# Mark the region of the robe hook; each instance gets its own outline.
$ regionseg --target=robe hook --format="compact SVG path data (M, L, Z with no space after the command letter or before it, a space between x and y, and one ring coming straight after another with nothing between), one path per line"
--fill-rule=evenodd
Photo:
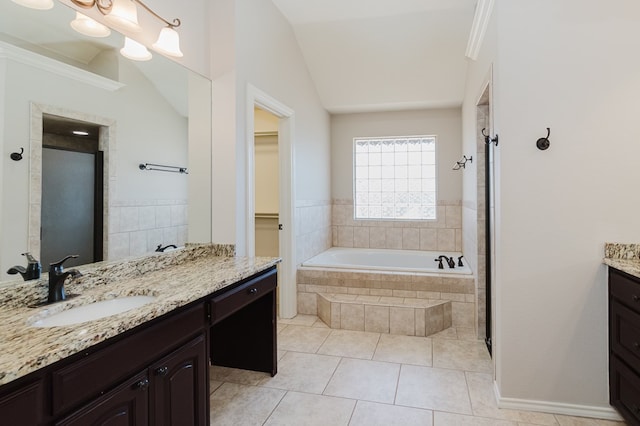
M547 136L542 138L539 138L536 143L537 148L541 150L545 150L549 148L550 144L549 138L550 134L550 128L547 127Z
M485 144L490 145L488 144L495 143L496 146L498 146L498 136L496 133L495 137L491 138L490 135L485 133L486 128L483 128L481 132L485 139Z
M21 146L19 154L18 152L14 152L10 154L10 158L15 161L19 161L22 160L24 151L24 148L22 147Z

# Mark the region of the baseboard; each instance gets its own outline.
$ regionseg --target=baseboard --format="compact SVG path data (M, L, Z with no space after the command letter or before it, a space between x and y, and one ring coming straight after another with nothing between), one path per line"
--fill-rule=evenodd
M496 398L498 407L502 409L506 409L522 411L532 411L571 416L601 419L619 421L623 421L623 419L613 407L606 407L561 403L554 402L502 397L494 380L494 391Z

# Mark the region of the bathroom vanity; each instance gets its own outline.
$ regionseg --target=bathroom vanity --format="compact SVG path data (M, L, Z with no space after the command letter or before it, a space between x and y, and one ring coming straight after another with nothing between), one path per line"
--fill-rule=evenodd
M30 325L33 319L22 313L27 307L10 309L27 325L15 331L0 329L4 336L0 358L0 423L20 425L85 425L90 424L209 425L209 362L219 365L276 373L276 259L221 258L204 256L196 261L166 267L134 279L124 279L108 286L112 292L124 286L155 295L156 299L141 308L91 322L62 327L36 328ZM24 353L6 354L17 335L22 341L15 344L15 351Z
M605 259L605 263L609 266L609 384L610 402L622 415L630 425L640 425L640 260Z

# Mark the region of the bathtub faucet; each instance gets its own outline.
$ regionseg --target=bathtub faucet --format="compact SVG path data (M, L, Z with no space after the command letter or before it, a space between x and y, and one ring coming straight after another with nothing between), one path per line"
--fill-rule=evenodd
M450 268L454 269L456 265L455 262L454 257L449 257L442 255L440 255L438 259L439 259L441 263L443 257L446 261L449 267Z
M443 265L442 261L443 262L442 256L440 256L440 257L433 260L439 262L438 267L438 269L444 269Z

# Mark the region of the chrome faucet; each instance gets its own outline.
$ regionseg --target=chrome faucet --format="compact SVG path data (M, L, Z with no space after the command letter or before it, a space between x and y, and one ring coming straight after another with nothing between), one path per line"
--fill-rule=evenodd
M48 303L52 303L64 300L66 299L64 285L66 278L70 276L74 278L83 275L76 269L70 269L64 272L63 263L71 258L77 258L79 255L70 255L57 262L50 264L49 271Z
M41 266L40 262L35 259L29 252L25 253L22 253L22 255L27 257L28 264L26 268L21 266L15 266L6 271L7 273L13 275L19 273L25 281L36 279L40 278L41 270Z

